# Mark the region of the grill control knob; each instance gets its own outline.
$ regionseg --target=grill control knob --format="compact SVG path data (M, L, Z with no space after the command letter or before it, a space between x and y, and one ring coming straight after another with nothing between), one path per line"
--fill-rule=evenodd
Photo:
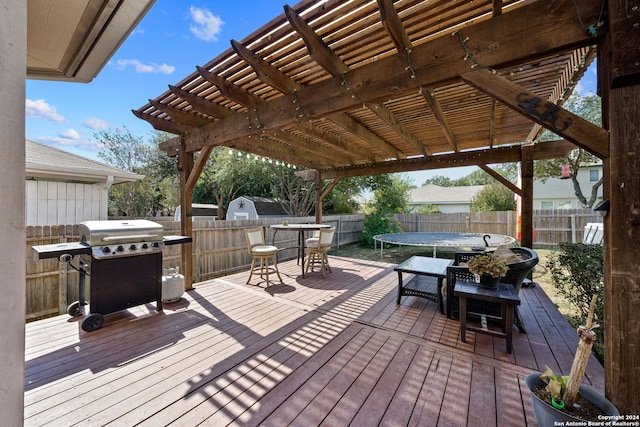
M142 249L148 249L148 245L147 243L143 243L142 245Z
M110 248L108 246L105 246L101 248L101 251L105 254L111 253L109 252L111 251Z
M133 250L132 251L137 249L136 246L137 245L132 244L131 246L130 244L129 250Z
M122 252L124 251L124 247L120 245L116 248L117 253L118 252Z
M159 243L157 242L153 242L152 245L152 247L157 249L159 247Z

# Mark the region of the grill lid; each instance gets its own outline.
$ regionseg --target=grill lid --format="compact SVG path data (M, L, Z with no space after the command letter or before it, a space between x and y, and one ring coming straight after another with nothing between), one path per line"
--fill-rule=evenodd
M106 220L104 221L86 221L79 224L79 229L81 237L81 242L87 243L92 246L121 244L122 243L148 242L163 241L163 226L153 221L145 220Z

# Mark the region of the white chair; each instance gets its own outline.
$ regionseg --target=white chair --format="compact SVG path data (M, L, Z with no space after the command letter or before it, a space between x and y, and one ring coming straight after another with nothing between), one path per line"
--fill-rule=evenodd
M324 277L326 278L326 272L332 272L328 260L327 252L330 250L335 232L335 227L325 228L319 230L318 238L311 238L307 239L307 247L308 255L305 273L309 272L310 268L312 273L317 264Z
M306 247L317 245L318 240L320 235L320 229L316 230L313 230L312 237L306 239L305 244Z
M269 274L274 272L282 283L282 280L277 265L277 257L278 247L266 244L264 229L263 227L257 227L255 228L245 229L245 233L248 245L248 251L253 256L249 278L246 283L249 284L254 272L257 272L260 276L266 280L266 286L269 287Z

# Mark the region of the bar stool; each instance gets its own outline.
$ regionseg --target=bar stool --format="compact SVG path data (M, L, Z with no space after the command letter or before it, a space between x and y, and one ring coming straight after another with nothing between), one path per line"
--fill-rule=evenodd
M266 286L269 287L269 274L274 272L282 283L282 280L277 265L277 259L278 247L266 244L264 229L262 226L253 228L245 229L245 233L248 245L248 252L253 256L249 278L246 283L249 284L254 272L257 272L260 276L266 280Z

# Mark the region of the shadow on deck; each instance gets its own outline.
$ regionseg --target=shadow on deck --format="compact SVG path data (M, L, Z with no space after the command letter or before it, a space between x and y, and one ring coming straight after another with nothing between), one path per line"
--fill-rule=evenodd
M78 423L125 425L227 425L421 425L512 425L517 426L536 425L524 379L528 373L550 367L557 372L569 372L577 342L576 334L539 286L522 290L520 311L528 334L514 331L513 354L506 354L505 340L467 332L467 343L459 341L458 322L440 314L435 303L414 297L405 297L396 305L397 276L391 264L330 256L332 271L325 280L319 272L300 278L300 267L294 260L279 264L283 281L266 288L256 276L246 286L247 272L199 283L178 302L166 305L163 313L157 313L151 304L106 316L104 328L90 333L82 332L79 321L64 315L26 325L25 425L72 425ZM601 392L605 384L602 366L592 357L585 382Z

